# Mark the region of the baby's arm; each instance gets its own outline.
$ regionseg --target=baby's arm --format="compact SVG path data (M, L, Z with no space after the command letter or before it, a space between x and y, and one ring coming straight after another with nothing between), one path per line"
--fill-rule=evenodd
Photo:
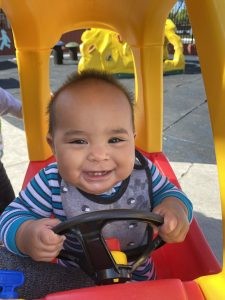
M51 228L61 221L63 221L65 218L60 200L60 187L56 164L51 164L37 173L34 177L28 184L26 188L20 192L18 197L11 203L8 206L0 216L0 238L8 250L18 255L30 255L33 259L46 261L51 259L55 252L59 253L63 238L56 235L52 232ZM57 215L53 209L56 205L57 209ZM56 220L50 217L55 214ZM40 254L36 253L41 250Z
M58 255L63 246L63 243L65 239L65 236L61 236L56 234L51 229L61 221L57 220L59 219L45 218L38 220L30 220L23 223L19 228L16 235L16 243L18 248L23 254L28 255L32 258L37 261L47 261L45 262L51 261Z
M166 198L158 205L153 209L153 212L158 214L164 217L164 224L157 229L158 232L162 239L166 242L170 243L177 242L181 242L184 240L189 229L188 211L185 205L178 199L174 197L169 197L167 198Z

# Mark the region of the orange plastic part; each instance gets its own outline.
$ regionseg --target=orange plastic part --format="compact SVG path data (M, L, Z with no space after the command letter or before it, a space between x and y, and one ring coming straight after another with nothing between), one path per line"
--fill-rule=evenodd
M109 238L105 240L108 248L109 248L110 251L120 251L121 249L120 245L120 241L118 239L114 238Z

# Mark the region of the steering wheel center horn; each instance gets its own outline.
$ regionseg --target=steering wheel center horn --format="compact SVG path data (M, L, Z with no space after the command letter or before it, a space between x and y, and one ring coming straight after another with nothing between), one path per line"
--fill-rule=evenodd
M105 210L87 213L77 216L59 224L52 229L57 234L70 234L78 241L83 251L81 255L74 251L65 249L61 251L58 257L61 259L72 261L79 265L81 269L85 272L99 285L125 282L131 280L133 272L145 261L152 251L158 248L164 244L163 240L159 236L153 237L153 230L152 226L159 226L163 224L163 218L160 216L151 212L142 212L137 210L119 209L112 210ZM119 241L114 240L113 244L110 240L105 240L102 234L102 230L107 223L118 221L125 221L130 220L138 222L146 223L147 237L147 243L143 246L122 252L120 248ZM127 259L133 263L128 264Z

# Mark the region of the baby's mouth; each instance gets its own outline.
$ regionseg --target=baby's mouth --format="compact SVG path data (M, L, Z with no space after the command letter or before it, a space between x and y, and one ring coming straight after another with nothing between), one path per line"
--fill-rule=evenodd
M84 174L85 178L89 180L94 180L103 179L107 177L112 171L111 170L109 171L85 171Z
M109 174L111 171L88 171L84 173L89 177L98 178L103 177Z

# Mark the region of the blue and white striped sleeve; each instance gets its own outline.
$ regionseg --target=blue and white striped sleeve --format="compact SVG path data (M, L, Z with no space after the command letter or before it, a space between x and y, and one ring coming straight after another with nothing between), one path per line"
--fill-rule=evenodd
M175 197L179 199L186 207L188 211L188 218L189 222L191 222L193 215L193 206L191 202L187 197L183 191L178 188L172 183L169 181L167 177L161 174L156 166L150 161L148 161L148 163L152 176L153 201L153 205L154 207L161 203L166 197Z
M4 243L5 246L12 252L16 254L22 255L16 245L16 234L19 228L25 221L38 219L48 217L50 217L52 213L52 203L51 190L48 184L48 180L45 173L45 169L42 169L28 184L26 188L20 192L18 197L7 207L0 217L0 238Z

